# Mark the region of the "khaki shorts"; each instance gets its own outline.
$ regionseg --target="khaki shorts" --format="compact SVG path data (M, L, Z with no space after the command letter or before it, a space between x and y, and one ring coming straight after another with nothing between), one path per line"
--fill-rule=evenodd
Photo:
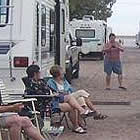
M74 92L71 94L78 102L81 106L87 106L86 101L85 103L85 98L88 98L90 94L84 90L79 90L75 92Z

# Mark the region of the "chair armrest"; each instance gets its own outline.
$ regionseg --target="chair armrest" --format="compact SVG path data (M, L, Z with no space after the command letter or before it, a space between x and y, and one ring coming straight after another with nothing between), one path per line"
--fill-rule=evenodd
M39 97L47 98L51 98L59 96L57 95L24 95L25 98L41 98Z
M10 96L21 96L21 97L25 94L19 93L9 93Z
M23 95L24 94L24 90L18 89L5 89L5 91L11 93L9 94L19 95Z
M22 103L26 102L37 101L37 99L35 98L29 98L31 99L27 99L15 100L6 101L5 103L11 104L18 103Z

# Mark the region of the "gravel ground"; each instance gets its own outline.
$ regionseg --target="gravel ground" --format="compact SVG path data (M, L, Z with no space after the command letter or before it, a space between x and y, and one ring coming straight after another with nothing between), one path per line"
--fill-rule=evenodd
M84 89L88 91L91 95L92 100L101 101L131 101L132 104L129 106L97 106L97 108L105 113L110 116L110 117L103 121L95 121L91 118L87 120L88 126L88 133L83 135L76 134L71 132L71 130L66 129L64 133L61 137L60 139L63 140L89 140L87 139L96 140L140 140L140 108L139 110L140 102L140 93L139 95L140 87L140 75L139 71L140 67L140 49L134 48L126 48L125 52L122 57L123 65L124 80L124 84L128 89L127 91L123 91L119 89L118 88L118 84L116 75L112 75L112 86L110 91L108 91L104 90L105 86L105 75L103 72L103 61L81 61L80 64L80 75L79 79L73 80L73 86L77 89Z
M105 75L103 65L103 61L82 61L80 64L80 78L73 81L73 86L77 89L82 89L80 88L87 90L92 96L94 100L116 100L114 101L123 100L129 100L140 99L140 95L138 91L140 91L140 71L139 73L140 66L140 61L139 63L140 57L140 49L134 48L128 48L130 49L126 49L125 52L122 57L123 72L124 78L124 87L125 85L128 89L127 91L123 91L119 89L118 88L118 83L116 75L112 75L112 90L108 91L104 90L105 86Z

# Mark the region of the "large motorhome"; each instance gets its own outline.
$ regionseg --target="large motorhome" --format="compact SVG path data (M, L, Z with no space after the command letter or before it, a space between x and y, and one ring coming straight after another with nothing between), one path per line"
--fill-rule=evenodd
M82 20L74 19L70 22L70 27L71 33L74 39L75 37L83 39L82 40L82 46L80 52L81 55L84 56L86 55L91 56L97 56L103 59L103 52L102 54L103 47L106 42L108 37L107 30L111 28L107 28L106 22L99 20L94 20L94 17L90 15L85 15Z
M67 31L67 27L69 20L69 0L0 0L0 79L3 79L8 89L12 89L19 92L19 90L23 91L24 87L21 80L22 77L25 76L25 71L27 67L31 64L38 64L41 68L41 72L43 77L49 75L49 70L52 65L57 64L61 65L65 72L66 68L66 58L65 60L66 52L66 45L68 45Z

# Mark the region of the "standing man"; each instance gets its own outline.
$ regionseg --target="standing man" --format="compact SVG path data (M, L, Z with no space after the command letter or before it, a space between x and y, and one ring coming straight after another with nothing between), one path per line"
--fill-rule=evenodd
M123 77L122 74L122 67L120 57L120 52L123 52L124 50L121 45L117 42L115 41L116 37L115 34L111 33L109 36L109 42L105 45L104 50L103 50L105 54L104 67L104 71L107 75L106 76L106 90L110 90L110 88L111 76L112 72L117 74L118 76L119 88L124 89L122 90L126 90L126 86L125 88L122 84Z

